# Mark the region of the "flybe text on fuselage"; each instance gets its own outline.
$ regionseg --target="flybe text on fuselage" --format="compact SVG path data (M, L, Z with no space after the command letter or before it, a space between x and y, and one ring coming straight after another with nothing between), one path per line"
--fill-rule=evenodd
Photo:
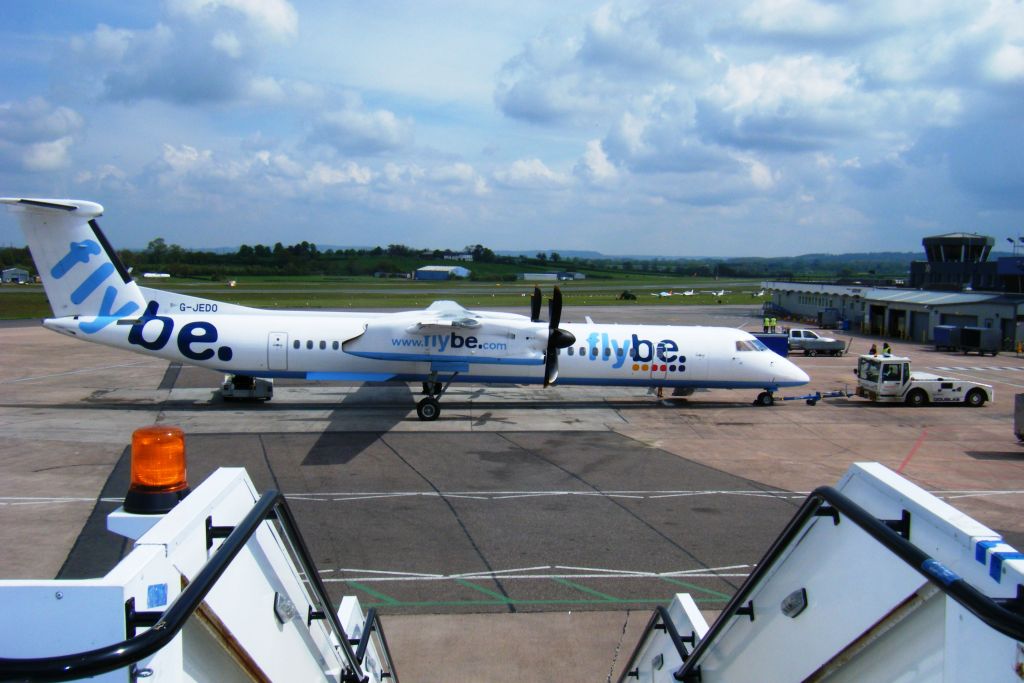
M183 357L193 361L206 361L212 359L215 354L220 361L226 362L232 359L234 350L229 346L212 347L219 339L218 330L214 324L204 320L197 320L182 324L175 335L175 322L172 317L157 315L158 303L152 300L141 318L131 326L128 336L129 343L151 351L158 351L167 346L173 335L179 352Z
M632 333L625 337L613 336L607 332L599 333L595 331L586 336L585 354L591 362L611 361L614 369L622 367L628 358L636 363L647 363L656 360L662 363L686 363L686 357L680 353L680 345L672 339L662 339L657 341L640 337L637 333Z

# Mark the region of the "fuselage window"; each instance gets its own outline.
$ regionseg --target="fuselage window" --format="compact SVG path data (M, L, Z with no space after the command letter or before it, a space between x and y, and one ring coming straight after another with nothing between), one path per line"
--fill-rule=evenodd
M625 353L625 348L623 347L617 347L616 350L616 354L619 358L624 357Z
M313 348L313 341L311 340L307 340L306 344L306 348L310 350Z
M320 350L325 350L326 348L326 341L322 340L319 342L319 346Z
M607 347L606 346L603 350L603 358L606 360L610 358L611 353L611 349Z
M299 349L301 344L299 340L295 339L293 343L293 348L295 349Z
M579 351L579 355L581 356L585 356L586 354L586 350L584 347L580 347Z
M573 356L574 354L574 349L573 347L569 347L567 350L567 352L569 356Z
M332 349L334 350L338 350L339 348L339 342L337 341L333 341L332 345Z

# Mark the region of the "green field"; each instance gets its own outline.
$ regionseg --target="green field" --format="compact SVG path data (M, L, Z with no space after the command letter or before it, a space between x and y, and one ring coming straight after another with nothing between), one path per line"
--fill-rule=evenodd
M521 307L526 313L534 283L518 282L489 283L485 282L385 280L366 278L281 277L249 277L236 281L234 288L223 282L178 279L142 280L142 285L214 300L262 308L281 309L324 308L331 309L422 308L437 300L450 299L470 308ZM758 280L731 279L727 282L706 278L687 278L673 279L664 276L615 280L569 281L559 283L567 306L645 305L667 306L759 303L764 300L752 296L760 289ZM0 319L44 318L53 315L41 285L1 285L0 290ZM663 297L651 295L666 290L680 291L695 289L696 295ZM547 298L556 282L538 283ZM627 290L635 294L636 300L619 300L619 295ZM725 295L717 297L707 290L728 289Z

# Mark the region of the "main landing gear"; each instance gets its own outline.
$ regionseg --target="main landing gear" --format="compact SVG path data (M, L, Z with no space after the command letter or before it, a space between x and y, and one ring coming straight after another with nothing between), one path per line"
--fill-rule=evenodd
M450 384L458 374L458 372L453 373L450 379L444 384L437 380L438 373L435 372L430 374L430 379L422 384L423 393L427 395L417 403L416 411L418 418L422 421L435 421L440 415L441 411L439 399L447 390Z
M774 397L772 391L762 391L753 402L753 405L760 406L772 406L774 403Z

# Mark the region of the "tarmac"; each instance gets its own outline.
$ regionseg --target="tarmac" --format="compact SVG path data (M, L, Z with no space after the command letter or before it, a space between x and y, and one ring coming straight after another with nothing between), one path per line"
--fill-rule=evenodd
M879 461L1024 547L1024 449L1013 434L1014 393L1024 391L1024 358L963 356L893 339L896 353L910 356L916 369L993 384L996 400L984 407L875 405L857 398L779 401L771 408L754 407L752 391L703 390L686 399L661 399L640 389L453 385L442 401L443 413L437 422L420 422L415 415L418 385L276 383L274 400L264 405L225 403L214 393L221 378L215 373L70 339L28 321L0 324L0 575L4 578L78 578L103 575L130 548L104 529L104 516L118 505L128 483L127 449L133 429L152 423L177 424L187 433L190 478L194 486L218 466L244 466L259 488L284 491L334 599L348 593L380 611L401 680L616 680L655 604L667 604L676 592L691 592L710 620L732 595L812 488L835 482L854 461ZM566 309L562 319L757 327L756 306L636 307ZM806 391L853 388L854 357L791 357L813 378ZM882 340L839 331L853 355Z

